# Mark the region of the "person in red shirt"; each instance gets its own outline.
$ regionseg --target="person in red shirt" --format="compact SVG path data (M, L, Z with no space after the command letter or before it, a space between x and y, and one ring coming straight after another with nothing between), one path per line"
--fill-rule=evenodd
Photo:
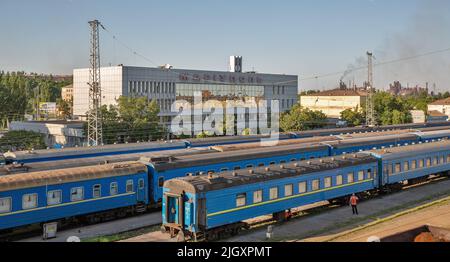
M350 201L349 201L352 208L353 215L358 215L357 205L359 200L359 198L354 194L352 194L351 198L350 196Z

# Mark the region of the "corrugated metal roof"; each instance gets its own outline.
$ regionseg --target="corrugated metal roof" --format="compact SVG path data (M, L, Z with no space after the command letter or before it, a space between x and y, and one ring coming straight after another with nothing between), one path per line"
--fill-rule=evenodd
M384 159L394 159L408 157L408 156L415 157L419 157L430 152L450 151L450 140L443 140L438 142L425 143L408 146L397 147L384 149L380 150L372 150L368 152L381 156Z
M310 160L306 161L293 162L282 165L273 165L269 167L262 167L245 169L234 171L223 172L218 174L197 176L189 177L185 177L169 180L165 182L164 187L170 188L172 193L188 192L193 193L212 191L226 188L255 183L313 173L366 163L376 163L377 159L366 153L359 153L349 155Z
M123 162L123 163L93 166L73 168L53 170L51 171L44 171L10 175L0 176L0 192L25 188L29 188L48 185L52 185L73 182L89 180L102 178L122 176L140 173L147 172L147 168L144 164L137 162Z
M235 151L211 153L209 154L203 154L180 156L173 157L169 154L165 156L165 161L152 161L151 157L142 157L141 160L144 163L152 163L157 171L164 171L172 169L192 167L202 165L207 165L221 163L225 161L238 161L248 159L248 160L273 156L274 154L279 155L284 155L303 152L309 152L319 150L327 150L328 146L315 143L307 143L303 144L298 144L294 145L257 148Z

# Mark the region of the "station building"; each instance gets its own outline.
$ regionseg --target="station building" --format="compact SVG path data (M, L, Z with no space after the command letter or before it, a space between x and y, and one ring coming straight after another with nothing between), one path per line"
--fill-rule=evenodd
M117 99L121 96L146 97L150 100L156 100L160 107L160 119L162 123L167 125L177 113L171 111L172 104L177 100L191 100L196 92L201 92L203 99L224 101L244 99L249 97L267 100L270 104L270 100L278 100L280 105L280 112L287 111L297 103L298 83L298 76L294 75L270 74L262 74L254 72L216 71L174 69L170 67L162 67L158 68L121 66L105 67L101 68L102 105L115 105ZM84 69L74 69L73 74L73 113L75 118L82 119L86 116L89 105L88 101L89 97L89 68Z

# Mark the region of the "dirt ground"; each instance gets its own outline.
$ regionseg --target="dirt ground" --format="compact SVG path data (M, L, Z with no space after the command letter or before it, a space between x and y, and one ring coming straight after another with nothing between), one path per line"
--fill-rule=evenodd
M351 230L335 235L304 239L303 241L310 242L322 241L345 242L366 242L369 237L374 237L382 238L413 229L425 225L430 225L438 227L450 229L450 197L449 199L439 202L434 205L409 213L405 213L402 215L395 215L390 218L383 219L384 222L377 222Z

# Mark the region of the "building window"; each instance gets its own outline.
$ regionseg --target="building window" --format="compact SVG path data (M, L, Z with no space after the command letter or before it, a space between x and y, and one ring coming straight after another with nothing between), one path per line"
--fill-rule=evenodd
M2 213L6 213L11 212L11 198L9 197L5 198L0 198L0 214Z
M129 193L133 192L134 189L133 180L127 180L126 185L126 192Z
M354 181L354 174L355 173L351 172L347 174L347 183L353 183Z
M236 205L237 207L241 207L246 205L246 194L244 193L240 194L238 194L236 198Z
M287 184L289 185L285 185L284 189L285 191L285 195L286 197L294 195L293 194L293 184Z
M101 196L101 185L97 184L98 185L94 185L93 188L93 198L100 198Z
M113 196L118 194L118 183L116 182L112 182L110 185L110 195Z
M343 184L343 176L342 175L338 175L337 177L336 175L336 185L338 186Z
M23 195L22 200L22 209L29 209L36 208L38 205L38 195L35 193L31 194L27 194Z
M76 188L72 188L71 191L71 200L72 202L76 201L80 201L83 200L84 191L82 187L78 187Z
M324 180L324 187L326 188L330 188L332 185L332 178L330 177L326 177Z
M261 190L257 190L259 191L254 191L253 196L253 203L259 203L263 201L263 191Z
M312 191L316 191L320 189L320 180L316 179L318 180L313 180L312 183Z
M363 181L364 179L364 171L359 171L358 174L358 181Z
M62 201L62 191L60 190L55 190L53 191L48 191L47 194L47 205L56 205L61 203Z
M272 187L274 188L270 188L270 200L277 199L278 197L278 187Z
M306 182L301 182L298 184L299 188L299 192L300 194L308 192L307 191L307 186Z

